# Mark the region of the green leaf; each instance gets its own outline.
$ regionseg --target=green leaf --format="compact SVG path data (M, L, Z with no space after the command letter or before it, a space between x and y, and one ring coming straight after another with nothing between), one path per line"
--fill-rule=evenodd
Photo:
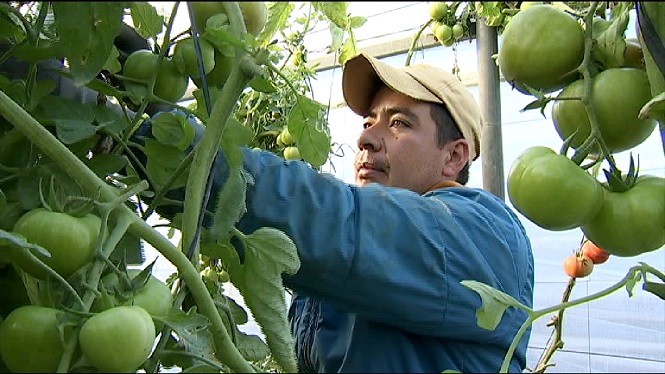
M242 40L229 29L229 25L226 25L218 27L207 27L203 36L207 40L212 44L213 44L218 51L226 56L233 56L235 53L233 47L236 47L241 49L245 49L245 45Z
M109 132L118 135L124 130L129 127L130 124L125 117L121 116L114 111L110 108L104 105L95 105L93 109L95 121L98 129L104 129Z
M302 158L314 167L318 167L324 164L327 160L331 145L330 140L330 136L319 127L319 123L323 120L323 115L325 111L325 106L303 95L298 95L297 102L289 114L287 125L289 131L293 136L298 146Z
M241 124L237 119L233 117L229 117L223 132L222 139L222 143L236 146L243 145L247 145L251 143L253 139L254 135L253 131L249 128Z
M663 300L665 300L665 284L663 283L659 283L655 282L645 281L643 284L643 289L646 291L651 293L655 295Z
M360 16L351 16L349 20L350 22L350 27L353 28L358 28L362 26L367 22L367 18Z
M83 160L86 165L98 176L103 179L110 175L120 171L128 164L128 160L126 156L124 156L108 153L110 154L95 154L92 158Z
M213 240L227 240L230 236L231 229L240 219L246 211L246 189L248 182L247 178L241 167L235 166L230 168L229 173L229 177L220 190L217 197L216 209L213 216L213 224L210 230L210 234Z
M162 32L164 28L165 20L163 16L159 15L155 7L148 2L141 2L133 1L130 6L130 12L133 24L138 34L144 38L152 38L153 40L157 40L157 36Z
M25 35L21 26L11 18L9 17L7 13L0 11L0 37L5 38L12 38L16 35ZM22 38L17 38L18 41Z
M271 353L268 346L258 335L249 335L237 330L236 333L236 346L241 354L246 360L256 362L265 359Z
M107 60L103 66L102 69L108 71L112 73L117 73L121 71L121 65L118 59L119 55L119 53L116 47L112 45L111 52Z
M331 35L331 44L326 53L333 53L342 47L344 41L343 36L344 38L344 30L338 27L333 23L329 21L329 28Z
M96 129L92 124L95 118L95 114L91 106L79 102L65 97L49 95L43 98L40 102L38 108L40 112L39 120L46 124L50 122L56 126L58 138L65 144L71 144L89 137L95 133Z
M153 134L156 140L163 144L176 147L180 150L185 150L191 145L195 135L195 131L192 125L187 120L183 114L170 112L159 112L152 120L153 124L151 128Z
M69 68L72 73L74 82L78 86L83 85L95 78L109 58L115 37L119 34L125 5L125 2L52 2L60 44L64 50L69 64Z
M29 43L24 43L16 47L13 52L15 57L28 63L36 63L42 60L53 58L60 58L65 57L64 52L64 48L57 42L40 41L40 46L35 46Z
M642 119L652 118L657 120L660 122L665 122L665 91L664 91L654 96L649 102L648 102L642 107L638 115L639 118Z
M345 41L341 49L338 61L343 66L345 62L358 54L358 49L356 41L354 36L351 33Z
M642 278L642 273L640 272L636 272L633 277L631 277L627 279L625 287L629 297L633 297L633 291L636 285Z
M248 86L252 88L257 91L267 93L273 93L278 91L274 86L271 81L261 76L255 76L248 82Z
M349 21L347 10L348 2L313 2L311 3L315 10L319 11L324 14L326 18L333 22L334 24L342 29L346 29L348 25Z
M145 153L148 159L146 163L146 171L157 188L162 188L171 177L174 172L185 157L184 153L174 146L165 145L153 139L145 139ZM172 189L186 186L188 170L179 175L170 187Z
M118 98L125 96L125 94L114 87L99 79L94 79L84 85L87 87L100 93L108 96L112 96ZM73 79L72 74L66 71L62 70L51 70L63 76Z
M177 308L171 308L167 316L163 317L152 317L170 327L179 339L177 346L183 348L187 352L194 356L205 357L208 361L217 362L214 353L214 342L212 333L209 329L209 320L203 315L197 313L195 308L190 309L187 313ZM224 366L220 362L219 367Z
M271 41L277 31L284 27L287 23L289 17L295 7L294 5L289 2L270 2L268 5L268 17L264 28L259 35L257 39L258 44L262 46L265 45Z
M142 265L145 261L145 256L143 244L141 238L132 233L127 231L118 243L109 258L112 262L119 262L121 261L129 265Z
M2 190L1 188L0 190L0 214L4 211L7 206L7 201L6 196Z
M477 292L480 296L482 300L482 306L476 310L476 315L478 326L488 330L494 330L498 325L506 309L511 306L518 307L529 311L529 309L511 296L507 294L481 282L470 280L462 280L461 284L470 289Z
M25 239L22 235L0 229L0 250L11 250L10 245L23 248L30 249L42 256L51 258L50 252L46 249L38 245L30 243Z
M40 103L41 99L51 94L56 87L56 82L52 79L43 79L36 82L33 86L31 94L29 96L28 111L33 109Z
M233 284L237 287L260 327L265 337L273 357L285 372L297 372L293 337L290 332L286 312L285 290L282 281L282 273L293 274L299 269L300 263L295 245L291 239L283 232L273 228L265 227L241 238L244 246L244 261L243 265L231 264L228 269Z

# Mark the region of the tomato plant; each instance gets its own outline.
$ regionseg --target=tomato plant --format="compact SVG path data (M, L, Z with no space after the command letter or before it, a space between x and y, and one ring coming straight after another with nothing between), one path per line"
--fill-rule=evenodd
M101 222L100 218L92 213L88 213L81 217L75 217L67 213L52 211L40 207L25 213L16 223L13 231L25 237L28 242L41 246L51 253L49 258L30 248L34 255L62 276L66 278L91 260L98 235L100 231ZM27 260L25 249L14 247L12 249L13 260L15 264L36 278L43 279L47 276L45 270Z
M146 361L152 349L156 332L155 326L149 313L143 308L136 306L118 306L98 313L86 320L80 329L79 338L81 350L86 359L99 370L107 372L132 372L136 370Z
M593 271L594 265L591 259L583 255L572 254L564 258L563 265L564 272L569 276L573 278L583 278L589 275Z
M159 372L161 367L176 365L187 371L199 362L195 356L220 371L251 372L257 368L296 371L284 305L283 272L293 272L297 264L294 246L282 246L291 260L284 269L256 277L263 264L248 264L234 271L271 292L242 291L246 305L232 305L235 318L230 320L221 282L230 282L230 261L219 247L212 253L205 283L197 265L206 241L207 229L194 214L219 217L218 234L232 233L245 201L242 183L228 190L228 196L206 196L204 192L211 161L219 150L237 150L238 146L255 147L281 155L284 147L274 142L281 130L287 127L297 134L299 158L317 168L327 160L331 149L327 120L327 106L314 100L310 82L316 71L309 65L303 38L323 20L336 37L330 49L347 58L356 53L353 31L364 22L363 17L349 15L345 3L312 3L310 21L303 25L292 3L270 2L271 26L264 30L268 8L265 3L242 3L229 14L217 12L221 3L196 3L194 9L212 5L199 28L205 77L194 76L191 42L192 30L176 31L173 16L188 4L175 3L170 15L145 2L34 2L12 3L0 9L3 49L0 107L0 242L14 246L47 249L54 257L38 257L57 272L57 256L50 243L31 244L26 235L12 230L21 216L43 202L41 180L50 180L67 201L88 200L104 220L95 229L100 248L69 276L52 278L26 278L23 302L56 306L74 321L88 318L78 334L62 340L68 348L60 352L62 369L69 371L88 370L87 361L101 370L135 370L144 363L146 372ZM91 326L101 325L116 308L141 305L159 324L166 323L158 337L130 337L134 345L123 342L122 326L114 328L120 335L112 342L94 340L106 334L91 333ZM151 245L178 269L169 278L169 285L131 272L127 280L105 274L119 274L130 265L141 265L143 243ZM84 240L83 231L59 218L43 224L60 224L59 237L61 247ZM145 222L157 210L176 202L177 216L165 214L168 237ZM138 358L128 353L114 359L115 351L138 345L165 348L145 362L148 352ZM265 338L240 332L235 325L247 322L246 308L250 309ZM271 233L253 247L272 254L274 241L284 244L284 239ZM193 91L194 100L185 106L181 101L190 76L198 88ZM192 209L228 197L224 211ZM172 242L172 233L181 233L183 243L202 242L200 247L180 248ZM230 19L245 18L248 35L241 35ZM206 131L196 132L197 152L186 153L185 147L193 140L193 126ZM182 188L187 191L186 202L173 200L171 193ZM174 302L168 287L189 302L188 307ZM235 171L242 158L229 153ZM284 63L294 53L298 58L298 66ZM21 305L3 304L5 314ZM152 96L147 94L147 83L154 81ZM16 275L31 271L25 263ZM210 62L210 49L206 43L213 47L214 67ZM76 241L63 236L67 233L78 237ZM278 41L277 34L290 37ZM121 359L127 366L115 366ZM249 241L255 233L245 233ZM87 359L79 360L81 350ZM77 253L68 248L67 256Z
M498 65L505 79L521 92L526 93L525 85L537 90L541 90L546 93L554 91L577 79L577 74L574 70L582 63L584 51L584 34L582 28L575 18L555 6L546 4L534 4L516 14L505 28L501 36L501 42L498 54Z
M539 226L551 230L566 230L578 227L594 217L600 208L602 201L603 191L600 183L588 173L575 164L568 157L556 153L547 147L535 146L527 149L514 161L510 168L507 183L507 189L510 200L516 209Z
M179 72L175 62L170 57L165 57L160 65L154 85L153 92L156 96L164 100L175 102L181 99L185 94L189 80L187 76ZM147 81L152 78L157 66L159 55L147 49L141 49L134 52L128 56L123 67L123 74L128 77ZM128 88L132 87L140 93L145 91L147 85L128 81L124 83Z
M19 373L40 372L56 372L64 349L58 328L58 314L62 312L57 309L33 305L26 305L13 310L0 325L0 354L4 363L11 372Z
M622 192L605 190L601 208L593 218L580 227L588 239L592 241L610 254L622 257L630 257L661 248L665 243L665 198L665 178L646 174L638 176L632 188Z
M602 71L592 79L590 105L596 116L601 136L611 153L616 153L630 149L644 142L653 131L657 123L655 119L649 118L642 119L638 118L639 111L651 98L651 94L649 82L646 72L642 69L630 68L615 68ZM552 118L557 132L562 140L572 136L571 147L578 148L590 134L591 128L588 115L584 106L579 100L557 100L552 107ZM556 99L582 97L584 90L584 80L577 80L562 90Z
M596 245L596 244L589 240L585 240L582 245L581 250L582 254L590 259L595 264L601 264L605 262L609 259L610 254L601 248Z

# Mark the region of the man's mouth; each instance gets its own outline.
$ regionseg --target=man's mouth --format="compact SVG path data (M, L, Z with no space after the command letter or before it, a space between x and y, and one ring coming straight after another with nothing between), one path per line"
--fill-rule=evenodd
M371 178L373 175L381 173L386 174L386 169L381 163L364 161L360 163L356 164L356 170L358 178Z

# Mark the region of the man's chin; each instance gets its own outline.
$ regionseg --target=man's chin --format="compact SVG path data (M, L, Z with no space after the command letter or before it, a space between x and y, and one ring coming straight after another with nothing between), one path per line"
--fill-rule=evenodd
M386 182L385 178L370 177L368 176L364 177L360 177L356 176L355 181L358 186L364 186L372 183L376 183L384 185L386 185L387 180Z

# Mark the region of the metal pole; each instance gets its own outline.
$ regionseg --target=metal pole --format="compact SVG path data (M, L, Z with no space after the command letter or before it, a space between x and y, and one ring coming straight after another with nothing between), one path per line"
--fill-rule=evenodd
M505 200L505 192L503 171L504 167L502 147L501 110L499 70L492 56L498 52L498 36L496 28L486 25L484 19L476 21L477 35L476 41L478 65L478 77L480 108L485 121L481 141L481 152L483 188L488 191Z

